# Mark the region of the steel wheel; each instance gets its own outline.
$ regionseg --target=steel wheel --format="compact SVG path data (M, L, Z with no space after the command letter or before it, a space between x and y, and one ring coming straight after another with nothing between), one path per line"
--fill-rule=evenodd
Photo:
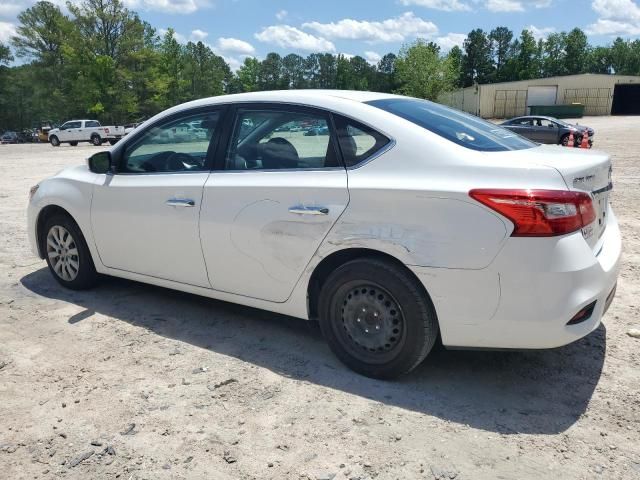
M47 254L52 268L56 275L67 282L71 282L77 277L80 266L79 254L76 242L69 231L63 227L58 225L54 225L49 230L46 238Z
M351 282L342 287L340 292L341 304L336 305L340 311L336 313L336 317L341 319L341 326L336 333L340 342L355 358L368 363L384 363L395 357L404 344L406 333L406 324L404 316L398 302L391 293L376 283Z

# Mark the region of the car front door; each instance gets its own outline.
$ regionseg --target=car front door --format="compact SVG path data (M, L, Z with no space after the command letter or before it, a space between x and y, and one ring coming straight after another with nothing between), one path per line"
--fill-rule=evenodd
M219 109L200 109L180 113L149 127L113 152L118 171L114 174L100 175L95 184L91 210L91 221L101 262L107 267L198 286L210 288L200 242L198 222L200 216L203 187L210 173L212 156L218 137L218 130L224 111ZM175 142L167 133L184 121L197 122L207 133L206 137L198 136L184 137Z
M542 123L542 119L538 118L531 119L530 134L529 138L535 141L544 143L544 140L546 132L543 128Z
M261 105L242 105L233 109L234 120L228 124L225 145L218 153L216 169L207 180L204 190L200 227L203 250L211 285L214 289L275 302L283 302L289 297L302 273L323 240L348 203L347 173L339 158L335 135L328 112L285 105ZM313 136L304 134L311 129L320 129L323 133Z
M66 123L59 127L59 130L57 135L59 140L65 142L71 140L71 136L72 136L71 130L73 126L76 122L66 122Z
M557 144L559 141L559 130L558 125L554 122L548 119L541 119L540 138L540 143L551 144Z

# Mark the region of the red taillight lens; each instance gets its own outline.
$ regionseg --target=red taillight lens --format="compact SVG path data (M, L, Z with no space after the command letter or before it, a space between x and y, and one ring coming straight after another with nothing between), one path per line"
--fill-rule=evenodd
M108 134L109 134L110 131L109 128L105 128L105 133Z
M594 221L596 217L591 198L587 193L581 192L547 190L475 189L468 192L471 197L512 221L515 226L511 236L553 236L566 234L578 230Z

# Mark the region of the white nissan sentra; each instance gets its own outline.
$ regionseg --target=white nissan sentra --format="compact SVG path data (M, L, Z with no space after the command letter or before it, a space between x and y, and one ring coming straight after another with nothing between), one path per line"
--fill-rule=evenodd
M239 94L198 100L169 109L144 123L109 151L95 153L86 165L67 169L31 188L27 225L34 252L46 260L55 279L66 288L81 289L93 286L102 273L317 321L331 348L346 365L365 375L386 379L408 372L424 360L439 336L446 347L527 349L557 347L579 339L597 328L614 295L621 251L621 235L608 199L612 187L610 156L598 152L539 145L491 123L427 101L387 94L341 91L286 91Z

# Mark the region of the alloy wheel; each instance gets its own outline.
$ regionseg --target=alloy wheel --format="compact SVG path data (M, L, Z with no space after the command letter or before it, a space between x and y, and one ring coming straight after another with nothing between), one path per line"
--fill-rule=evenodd
M51 267L57 276L64 280L69 282L74 280L78 275L80 264L78 248L75 241L69 231L60 225L55 225L50 228L46 239L47 247L47 253Z

